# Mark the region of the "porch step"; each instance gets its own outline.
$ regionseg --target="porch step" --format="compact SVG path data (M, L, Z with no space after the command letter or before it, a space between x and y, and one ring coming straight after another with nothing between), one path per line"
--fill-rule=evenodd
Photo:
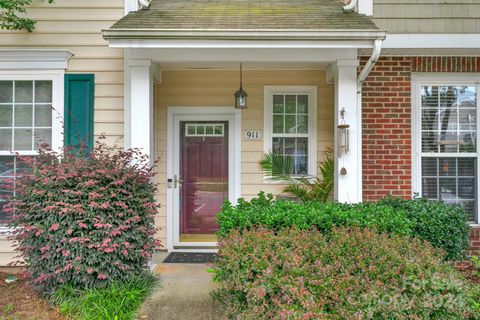
M166 255L161 252L155 259L158 264L153 271L161 276L161 286L156 289L142 307L138 319L158 320L219 320L224 318L219 306L211 298L210 293L215 287L211 274L207 272L209 266L205 264L166 264L160 263Z

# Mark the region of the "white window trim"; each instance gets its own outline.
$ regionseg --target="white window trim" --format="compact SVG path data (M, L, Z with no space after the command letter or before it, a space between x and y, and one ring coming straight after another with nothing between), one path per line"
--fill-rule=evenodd
M267 153L272 151L273 118L273 94L304 94L309 96L309 119L308 124L309 130L308 134L309 138L308 151L308 176L317 177L317 110L318 106L317 99L317 86L264 86L264 152ZM269 183L283 183L280 181L276 181L264 176L264 182Z
M18 71L12 72L13 71L6 72L2 70L0 73L0 81L36 81L43 80L52 81L52 109L53 107L52 116L52 150L59 152L62 152L63 148L63 133L64 111L64 71L55 71L49 72L41 71L19 72ZM0 150L0 156L11 155L35 155L39 152L33 151L6 151Z
M421 107L420 86L425 85L476 85L477 89L477 153L467 153L460 155L456 153L438 153L439 157L443 156L472 157L477 157L477 223L471 226L477 225L480 220L480 151L478 143L478 135L480 127L480 75L469 73L412 73L411 78L411 82L412 88L411 92L412 112L412 177L412 196L417 194L421 196L421 158L422 154L421 149Z
M52 114L52 149L61 152L63 149L63 129L64 107L64 77L65 71L68 67L68 61L72 58L74 54L71 50L65 49L0 49L0 80L52 80L52 107L55 111ZM0 226L0 235L11 232L10 228ZM15 155L15 152L7 151L0 151L0 155ZM29 152L17 152L22 155L34 155L38 152L31 151Z

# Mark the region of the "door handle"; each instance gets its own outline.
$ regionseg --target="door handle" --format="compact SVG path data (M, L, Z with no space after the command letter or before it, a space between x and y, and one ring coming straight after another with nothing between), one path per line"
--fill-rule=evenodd
M181 188L183 184L183 180L182 178L178 178L178 176L176 175L174 175L174 188L177 188L177 186Z

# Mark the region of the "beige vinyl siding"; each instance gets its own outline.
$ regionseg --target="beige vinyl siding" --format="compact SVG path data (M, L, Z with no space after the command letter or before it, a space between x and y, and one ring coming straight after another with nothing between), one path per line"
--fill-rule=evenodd
M477 0L374 0L374 15L373 20L378 27L382 29L386 29L389 33L480 33L480 2Z
M163 70L162 75L162 83L156 85L156 154L159 159L157 180L159 184L158 199L162 205L157 222L158 227L162 228L160 235L162 242L166 244L166 183L167 179L166 170L167 142L167 107L176 106L198 107L233 106L233 95L239 86L238 70ZM264 86L317 86L317 103L318 159L320 160L325 150L333 145L334 104L333 91L333 86L326 83L324 70L246 70L244 74L244 88L248 94L248 109L242 111L242 132L246 130L257 130L264 131ZM242 139L241 170L242 185L241 190L243 197L250 199L262 191L276 194L280 193L281 186L273 184L264 184L262 173L258 164L262 156L264 146L263 139L259 141L247 141Z
M73 51L75 55L70 61L67 73L95 73L95 135L105 134L107 143L123 146L124 72L124 60L123 49L108 48L108 44L102 37L101 30L111 26L123 16L123 0L109 0L105 1L91 0L56 0L52 5L45 0L34 0L28 11L28 16L37 21L35 30L31 33L24 31L0 31L0 48L23 48L68 49ZM0 236L0 267L12 261L14 254L8 241L4 236Z

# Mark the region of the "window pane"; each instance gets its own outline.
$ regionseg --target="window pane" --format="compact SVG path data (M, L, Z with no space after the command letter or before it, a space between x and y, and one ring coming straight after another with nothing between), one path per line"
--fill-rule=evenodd
M293 170L292 174L299 175L304 175L308 174L308 138L272 138L272 146L273 152L283 155L290 158L292 162L293 166Z
M284 133L284 116L278 115L274 115L273 118L273 133Z
M476 216L476 201L477 196L476 183L477 179L476 174L476 158L422 158L422 196L429 199L440 199L452 204L459 204L467 210L466 213L470 219Z
M5 151L13 150L12 149L12 130L10 129L0 129L0 150Z
M31 81L15 81L15 103L32 103L33 101L33 82Z
M36 81L35 84L35 102L38 103L51 103L52 101L52 81Z
M42 145L46 145L50 148L52 143L51 133L51 129L36 129L35 132L34 141L35 139L35 144L34 149L39 149Z
M285 113L295 114L296 112L296 95L286 95L285 98Z
M283 147L284 139L282 138L273 138L272 143L272 151L275 153L280 154L284 154L284 145Z
M438 199L438 189L437 178L425 178L423 179L422 180L422 197L429 199Z
M14 146L15 150L32 150L32 130L30 129L15 129L14 132Z
M0 177L10 177L14 175L13 173L14 165L14 157L12 156L0 156Z
M12 125L12 105L0 105L0 127L11 127Z
M438 176L437 169L437 163L438 159L436 158L423 158L422 161L422 176L431 176L435 177Z
M438 87L436 86L422 86L421 88L421 92L422 108L437 108L438 106L439 98L438 91Z
M459 153L475 153L477 149L476 144L476 98L476 86L424 86L421 88L422 100L422 152Z
M426 109L422 110L422 130L435 130L435 131L439 129L438 110L439 109Z
M302 114L308 114L308 95L298 95L297 98L297 113Z
M443 158L439 159L439 175L442 176L456 176L457 174L456 162L457 158Z
M282 95L274 95L273 98L273 113L282 114L284 113L284 96Z
M473 178L459 178L458 181L458 197L461 199L475 199L475 179Z
M438 152L439 148L438 138L438 134L435 132L422 132L422 152Z
M294 115L286 115L285 118L285 133L293 134L297 133L296 130L296 116Z
M462 130L476 130L476 110L474 109L460 109L459 112L459 129Z
M475 176L475 163L476 159L472 158L459 158L458 161L458 175L461 176L471 176L471 177Z
M449 200L456 199L457 192L456 191L456 179L454 178L440 178L439 181L440 195L441 199L445 200Z
M12 103L13 101L13 82L11 81L0 81L0 103Z
M304 133L304 134L308 133L308 115L300 115L298 116L297 117L297 133Z
M49 105L36 105L35 108L35 126L40 127L50 127L52 124L52 107Z
M16 105L15 108L15 127L32 127L33 123L33 109L32 105Z

